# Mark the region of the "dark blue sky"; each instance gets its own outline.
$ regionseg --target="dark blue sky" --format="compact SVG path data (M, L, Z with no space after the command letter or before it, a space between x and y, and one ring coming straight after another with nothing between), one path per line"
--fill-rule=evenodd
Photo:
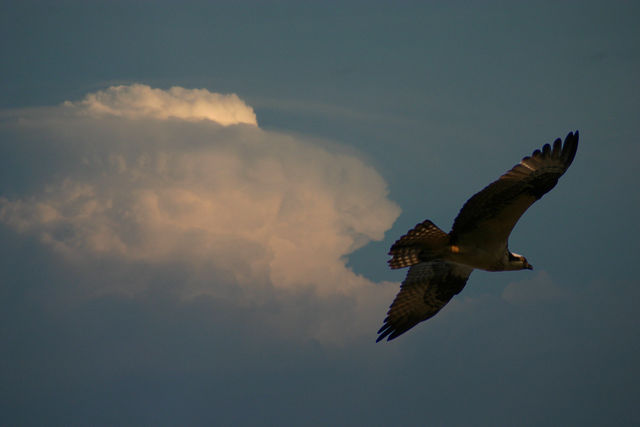
M0 8L0 309L0 424L15 425L634 425L638 423L640 320L636 307L640 293L634 265L640 252L637 119L640 114L640 7L628 2L229 2L2 2ZM579 128L581 139L576 159L557 187L524 215L509 241L512 251L526 255L536 270L504 273L473 272L466 288L439 315L392 342L375 344L375 334L405 272L387 270L388 246L425 217L447 230L464 201L539 146ZM258 124L219 125L220 118L253 110ZM205 110L214 122L194 120Z

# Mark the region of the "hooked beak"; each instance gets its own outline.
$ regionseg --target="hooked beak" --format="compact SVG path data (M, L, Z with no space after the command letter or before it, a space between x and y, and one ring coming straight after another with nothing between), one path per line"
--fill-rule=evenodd
M525 262L525 269L533 270L533 266L527 262Z

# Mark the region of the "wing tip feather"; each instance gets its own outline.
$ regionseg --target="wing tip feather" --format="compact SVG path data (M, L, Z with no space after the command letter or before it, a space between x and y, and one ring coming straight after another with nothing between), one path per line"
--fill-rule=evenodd
M377 337L376 342L377 343L386 339L387 342L392 340L400 336L406 332L414 326L408 327L395 327L389 323L385 323L378 332L379 336Z
M579 131L577 130L574 132L569 132L565 138L563 147L562 148L561 156L564 160L565 168L568 168L572 163L576 155L579 141Z

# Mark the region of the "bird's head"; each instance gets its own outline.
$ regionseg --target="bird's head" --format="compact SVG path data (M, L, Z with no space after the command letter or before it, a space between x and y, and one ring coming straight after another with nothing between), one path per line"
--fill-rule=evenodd
M519 270L526 269L533 270L533 266L527 262L527 260L524 256L517 254L509 252L508 255L508 264L509 270Z

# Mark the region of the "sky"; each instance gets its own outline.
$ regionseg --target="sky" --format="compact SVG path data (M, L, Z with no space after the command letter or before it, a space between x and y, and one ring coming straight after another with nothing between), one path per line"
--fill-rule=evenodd
M640 315L636 309L640 288L635 268L640 250L637 119L640 114L640 6L631 2L363 2L211 2L1 1L0 6L0 324L0 425L637 425L640 421ZM464 201L539 147L579 128L580 144L575 161L556 187L522 217L510 238L510 250L525 255L535 270L493 273L474 270L464 290L436 316L391 342L375 343L376 334L406 272L387 268L388 247L410 228L428 218L447 231Z

